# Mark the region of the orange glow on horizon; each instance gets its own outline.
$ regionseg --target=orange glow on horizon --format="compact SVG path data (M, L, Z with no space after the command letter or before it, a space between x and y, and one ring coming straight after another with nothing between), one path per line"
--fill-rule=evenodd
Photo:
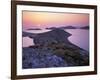
M42 25L55 25L53 26L58 25L72 25L76 24L74 25L79 24L84 24L89 25L89 15L87 14L79 14L65 13L57 13L43 12L36 12L24 11L23 14L23 25L25 26L22 26L27 28L35 25L35 26L43 28L44 28L46 27Z

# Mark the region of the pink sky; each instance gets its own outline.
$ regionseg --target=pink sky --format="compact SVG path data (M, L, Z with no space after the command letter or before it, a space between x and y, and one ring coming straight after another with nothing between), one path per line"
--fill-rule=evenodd
M89 15L88 14L84 14L70 13L59 13L45 12L37 12L27 11L23 11L23 29L35 28L39 28L54 27L69 26L77 26L78 27L79 26L80 27L89 25Z

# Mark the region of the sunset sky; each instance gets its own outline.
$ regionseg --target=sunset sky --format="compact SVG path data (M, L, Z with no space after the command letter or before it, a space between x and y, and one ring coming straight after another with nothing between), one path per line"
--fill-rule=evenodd
M69 26L73 26L80 27L89 25L89 15L88 14L84 14L70 13L59 13L45 12L37 12L27 11L23 11L22 15L23 19L22 17L23 25L23 29L36 28L41 28L42 29L48 27L54 27Z

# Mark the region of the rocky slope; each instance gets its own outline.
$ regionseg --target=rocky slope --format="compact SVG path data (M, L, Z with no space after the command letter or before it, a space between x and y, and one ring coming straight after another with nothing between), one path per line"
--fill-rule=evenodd
M27 36L34 39L34 41L35 45L24 48L23 49L23 68L38 68L55 67L60 67L77 66L85 66L89 65L89 54L88 52L73 44L69 42L67 38L72 35L68 33L61 29L54 29L51 31L39 34L25 33L24 31L24 36Z

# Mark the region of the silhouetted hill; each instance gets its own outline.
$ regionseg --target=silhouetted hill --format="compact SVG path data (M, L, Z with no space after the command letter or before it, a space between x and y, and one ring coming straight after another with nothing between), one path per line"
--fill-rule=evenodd
M52 27L48 28L44 28L50 30L56 29L56 27Z
M78 29L76 27L72 26L67 26L63 27L59 27L62 29Z
M89 29L89 26L83 26L85 27L80 27L80 29Z
M61 27L58 27L58 29L78 29L76 27L72 26L65 26ZM51 27L49 28L45 28L49 30L57 29L57 27Z
M39 28L28 28L30 29L26 29L29 30L42 30Z

